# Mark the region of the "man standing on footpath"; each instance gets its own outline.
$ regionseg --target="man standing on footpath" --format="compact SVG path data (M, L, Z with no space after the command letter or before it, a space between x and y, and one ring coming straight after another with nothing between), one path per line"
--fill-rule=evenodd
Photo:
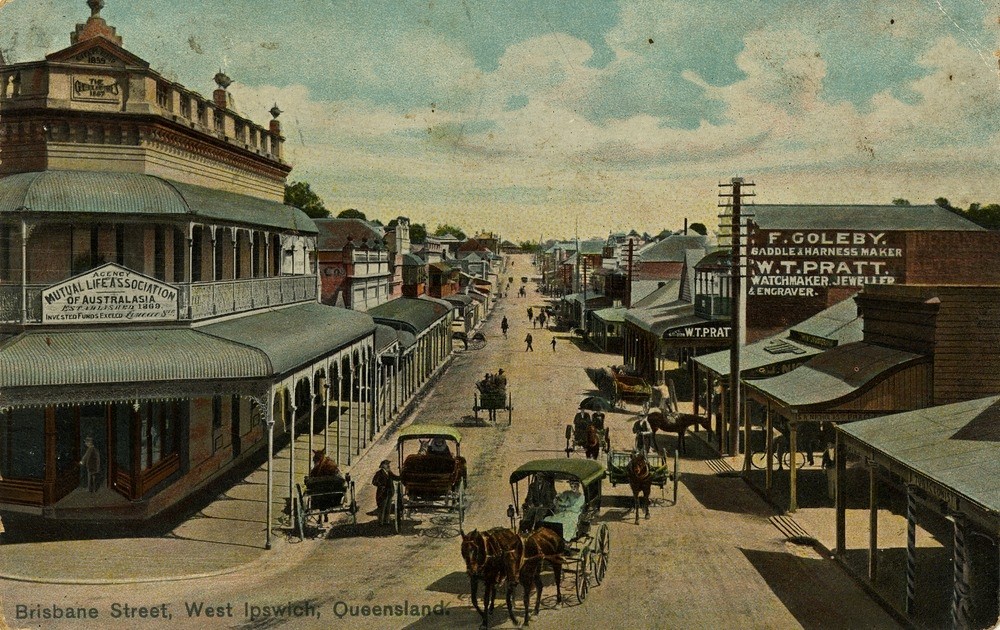
M526 352L530 351L533 352L533 348L532 346L533 340L532 336L529 332L526 336L525 340L526 346Z

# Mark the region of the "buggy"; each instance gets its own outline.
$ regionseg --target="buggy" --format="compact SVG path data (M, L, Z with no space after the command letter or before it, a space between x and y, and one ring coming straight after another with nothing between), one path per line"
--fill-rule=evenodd
M678 455L675 451L671 462L660 452L649 452L644 455L649 467L652 478L652 485L658 486L662 493L667 482L673 481L673 503L676 504L679 478L679 468ZM607 467L608 479L613 487L619 484L629 484L628 467L634 452L612 450L608 455L608 463Z
M478 421L478 411L487 411L491 421L497 423L497 411L506 410L508 417L508 426L512 425L512 396L507 387L507 381L501 372L496 375L488 375L476 384L477 391L474 395L473 414Z
M306 476L302 484L296 484L297 498L296 520L300 539L305 539L306 528L314 527L318 530L323 529L323 524L331 513L345 513L349 514L351 524L355 524L358 507L355 498L355 484L349 473L345 476Z
M605 416L603 412L596 411L592 414L588 414L581 408L575 416L572 424L567 424L565 430L566 446L565 450L567 458L573 453L576 447L588 448L587 437L589 427L593 426L596 431L600 450L606 453L610 451L610 431L605 425Z
M464 521L467 478L466 461L460 454L461 435L457 429L447 426L428 424L419 424L402 428L397 437L397 450L400 474L395 484L395 499L391 507L396 531L400 531L404 512L411 515L417 512L444 512L457 514L460 529ZM440 451L435 448L436 443L443 445L448 451ZM413 444L421 444L417 452L413 452ZM450 445L454 446L455 451L452 455Z

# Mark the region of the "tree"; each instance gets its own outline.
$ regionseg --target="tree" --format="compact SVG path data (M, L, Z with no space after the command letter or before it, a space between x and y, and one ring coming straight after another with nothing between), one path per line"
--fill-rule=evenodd
M540 245L534 241L523 241L518 244L519 249L525 252L534 252L540 249Z
M347 209L340 212L337 216L337 218L345 218L367 220L366 215L362 212L358 210L354 209Z
M304 212L311 218L330 218L330 212L326 209L322 200L316 193L312 191L310 185L305 182L295 182L285 186L284 203L291 205L300 209Z
M1000 204L988 204L984 206L977 203L972 203L965 214L971 220L982 227L993 230L1000 229Z
M962 210L951 205L948 199L943 197L935 198L935 204L940 207L955 213L962 214Z
M704 224L697 222L689 224L689 230L699 235L706 236L708 233L707 227Z
M896 198L892 200L892 205L897 206L912 206L909 200L902 198Z
M410 242L414 244L421 244L426 242L427 231L425 224L411 223L409 232L410 238Z
M439 224L434 231L434 236L452 235L463 241L467 238L465 233L460 228L447 224Z

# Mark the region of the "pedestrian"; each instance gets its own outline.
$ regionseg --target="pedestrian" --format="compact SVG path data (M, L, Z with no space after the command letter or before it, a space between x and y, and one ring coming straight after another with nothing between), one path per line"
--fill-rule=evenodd
M92 437L88 436L84 440L84 444L86 448L80 464L85 470L87 474L87 484L88 492L94 493L98 491L98 480L101 464L100 454L96 448Z
M533 309L530 307L528 307L527 312L527 314L529 321L533 321Z
M399 476L395 474L391 471L391 463L388 459L382 461L372 480L372 484L377 488L376 493L376 501L379 525L384 525L389 523L389 514L393 496L393 482L399 480Z
M526 346L526 352L530 351L533 352L533 348L532 346L533 340L532 336L529 332L526 336L525 340Z
M501 327L504 338L507 338L508 331L509 327L509 323L505 315L501 323Z
M553 337L551 341L552 351L555 352L556 350L556 339L553 335Z

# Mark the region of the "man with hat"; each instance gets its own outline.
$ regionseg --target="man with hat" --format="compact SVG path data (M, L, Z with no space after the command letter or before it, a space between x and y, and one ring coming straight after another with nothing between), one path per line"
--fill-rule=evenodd
M92 436L87 436L84 440L85 452L79 464L87 471L87 484L88 492L94 493L98 491L98 480L101 464L101 458L99 453L94 444Z
M392 502L393 494L393 482L399 480L399 476L395 474L391 471L391 461L385 458L381 463L372 480L372 484L377 488L376 493L376 504L379 524L384 525L389 523L389 508Z

